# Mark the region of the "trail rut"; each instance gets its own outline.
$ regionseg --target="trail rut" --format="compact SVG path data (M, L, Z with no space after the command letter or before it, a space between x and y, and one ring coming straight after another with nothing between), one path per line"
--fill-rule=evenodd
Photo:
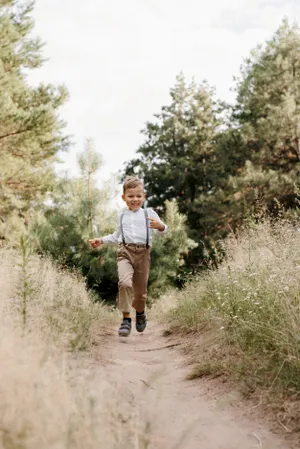
M135 429L138 436L134 443L123 446L138 449L252 449L256 448L271 449L296 449L295 445L282 439L280 435L272 433L265 424L245 413L245 407L235 405L231 394L225 394L217 399L209 396L206 387L199 381L185 381L189 368L185 365L183 356L178 348L164 338L160 329L151 322L146 332L140 335L133 330L132 335L126 339L119 339L116 332L106 343L103 349L107 357L98 375L105 376L107 384L114 387L116 404L115 419L123 426ZM121 440L115 448L123 447Z

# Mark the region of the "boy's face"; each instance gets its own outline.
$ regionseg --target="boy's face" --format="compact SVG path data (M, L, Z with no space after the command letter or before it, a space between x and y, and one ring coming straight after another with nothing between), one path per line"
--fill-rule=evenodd
M127 206L130 210L135 211L139 210L142 206L145 199L145 196L143 188L139 185L138 187L126 189L125 193L122 196L123 201L125 201Z

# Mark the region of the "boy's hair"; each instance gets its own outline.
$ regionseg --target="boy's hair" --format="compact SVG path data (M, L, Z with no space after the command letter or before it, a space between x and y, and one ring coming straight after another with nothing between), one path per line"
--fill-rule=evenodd
M123 184L123 194L125 194L126 190L138 187L142 187L144 190L144 185L142 180L134 176L127 176Z

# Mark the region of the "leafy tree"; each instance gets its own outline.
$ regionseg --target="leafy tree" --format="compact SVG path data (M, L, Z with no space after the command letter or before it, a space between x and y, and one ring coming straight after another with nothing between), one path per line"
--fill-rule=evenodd
M298 211L299 201L300 115L300 28L285 21L271 40L253 50L241 69L241 76L236 80L237 102L232 109L215 101L212 90L205 84L198 86L193 83L187 85L182 75L178 77L176 85L171 91L171 104L163 107L152 123L147 123L144 132L146 142L137 150L137 157L126 166L126 174L136 172L145 179L150 204L159 206L165 199L176 199L181 213L186 213L190 230L189 235L199 243L190 260L192 264L207 263L201 242L205 243L211 258L217 258L217 242L226 236L229 229L236 228L250 215L260 216L263 209L274 214L282 213L282 209Z
M23 3L16 1L5 1L0 6L0 120L1 124L0 135L0 155L1 159L0 172L0 237L9 237L13 229L25 222L32 210L43 202L48 191L52 189L55 178L53 170L53 163L56 159L58 152L67 148L69 140L63 134L64 123L58 118L58 109L65 101L67 97L67 91L63 86L55 87L51 85L40 85L36 88L30 87L27 82L26 73L30 70L41 66L42 62L41 53L41 40L30 37L33 26L33 21L31 17L33 3Z
M244 159L244 143L236 131L232 130L225 135L222 131L221 126L224 120L222 114L225 106L214 100L214 91L205 83L199 86L193 82L188 85L181 74L177 79L175 87L170 91L171 101L170 105L162 107L160 114L156 114L154 122L148 122L143 132L145 136L145 142L137 151L137 158L131 161L126 168L126 174L137 173L144 178L149 204L159 207L167 200L176 199L180 212L187 216L190 232L190 237L199 243L197 247L189 257L190 265L203 263L205 246L210 247L211 243L211 237L220 238L226 233L227 208L225 187L230 175L236 171ZM235 141L237 149L236 155L231 158L226 147Z
M207 85L197 86L193 81L190 85L186 84L184 77L180 75L174 88L170 90L171 105L162 107L161 113L155 115L155 123L148 122L143 132L145 136L145 143L137 150L138 158L130 162L127 167L127 172L137 171L144 176L147 189L149 193L148 200L155 206L159 206L166 200L177 198L181 206L188 212L199 192L211 190L212 184L210 165L215 159L213 144L220 122L215 115L217 106L212 99L213 92Z
M237 80L237 104L235 109L234 118L237 122L245 143L251 150L251 156L249 160L252 164L248 164L238 179L233 182L238 190L242 203L247 205L247 209L251 209L254 205L255 191L262 198L271 214L278 210L278 201L286 209L297 207L298 203L300 147L300 37L299 28L296 24L292 26L285 20L273 37L266 45L257 47L243 65L240 79Z

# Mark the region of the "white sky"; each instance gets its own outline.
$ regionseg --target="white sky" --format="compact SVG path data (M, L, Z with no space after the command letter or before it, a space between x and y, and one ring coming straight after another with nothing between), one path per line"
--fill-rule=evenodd
M34 84L39 82L64 83L69 90L70 100L61 110L61 117L67 121L67 133L71 134L75 143L68 155L64 155L65 165L72 175L77 173L76 154L82 150L86 137L94 138L97 150L103 155L105 164L100 177L107 180L110 173L118 171L124 163L132 158L143 137L140 132L146 122L169 101L169 89L174 85L176 76L182 70L188 79L194 76L197 82L207 79L209 84L216 87L218 97L225 100L233 100L233 95L230 89L234 75L238 75L242 61L253 47L271 37L284 17L300 22L300 0L78 0L36 0L35 15L36 24L35 33L45 41L44 56L49 59L42 68L33 72L28 79Z

